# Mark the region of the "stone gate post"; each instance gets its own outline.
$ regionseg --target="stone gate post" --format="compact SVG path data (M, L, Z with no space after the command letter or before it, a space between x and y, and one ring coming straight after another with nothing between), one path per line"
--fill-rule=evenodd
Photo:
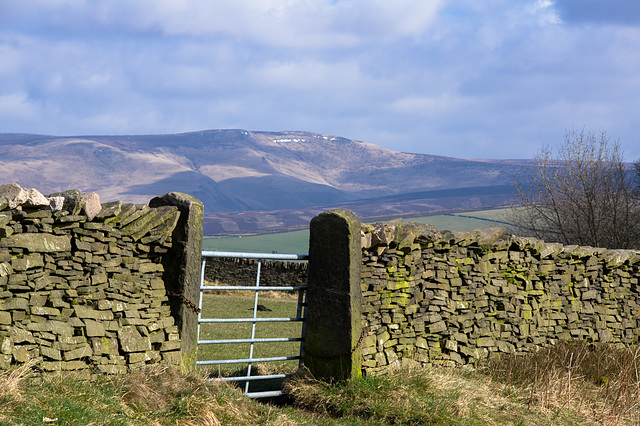
M316 378L333 381L353 378L361 375L362 354L358 344L361 338L362 296L360 281L361 255L361 222L355 214L346 210L333 210L319 214L310 221L309 266L307 297L306 331L304 364Z
M197 307L199 302L200 292L200 282L201 260L203 233L203 217L204 211L203 204L196 198L190 195L176 192L172 192L153 198L149 203L149 207L157 207L165 205L177 206L180 212L179 220L173 232L172 239L173 244L171 250L163 258L165 286L169 297L172 315L175 319L180 334L182 355L182 368L188 371L194 370L196 365L197 335L197 313L189 302L193 303Z

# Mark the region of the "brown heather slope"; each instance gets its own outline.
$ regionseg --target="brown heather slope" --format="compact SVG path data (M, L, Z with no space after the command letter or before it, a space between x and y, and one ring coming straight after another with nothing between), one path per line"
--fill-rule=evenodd
M73 136L67 137L21 134L0 134L0 184L14 181L25 187L35 187L45 194L73 188L99 193L103 201L120 199L129 202L146 202L154 196L171 191L187 192L202 200L211 221L235 222L233 212L254 212L250 221L267 223L283 222L286 229L291 212L301 211L304 219L327 206L356 206L353 210L364 209L372 216L409 211L426 211L465 207L480 208L504 202L507 196L505 186L528 161L472 160L391 151L372 144L338 137L305 132L254 132L242 130L211 130L179 134L127 136ZM451 205L450 199L456 192L440 193L436 199L433 191L474 187ZM218 227L223 233L249 229L238 221L227 230ZM285 210L277 219L260 220L269 212ZM266 229L262 224L255 229ZM402 196L398 199L382 198Z

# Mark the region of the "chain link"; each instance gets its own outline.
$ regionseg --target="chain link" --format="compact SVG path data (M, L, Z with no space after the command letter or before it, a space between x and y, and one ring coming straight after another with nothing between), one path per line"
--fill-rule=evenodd
M348 351L338 355L326 356L320 355L308 350L305 345L304 352L312 356L317 358L328 359L336 359L341 358L345 356L350 355L358 349L363 342L364 338L367 334L367 329L363 328L360 338L356 345Z
M201 313L201 309L193 302L187 298L184 294L180 294L168 291L167 290L166 294L171 297L175 297L181 299L183 303L196 313Z

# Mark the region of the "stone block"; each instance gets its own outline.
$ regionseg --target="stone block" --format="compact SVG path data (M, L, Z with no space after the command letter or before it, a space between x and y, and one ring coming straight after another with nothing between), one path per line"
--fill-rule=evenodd
M149 262L147 263L142 263L139 268L139 272L143 274L157 272L163 272L164 270L163 265L159 263L153 263Z
M151 343L149 337L141 335L136 327L131 325L124 325L117 333L121 347L124 352L143 352L151 350Z
M86 370L89 366L88 365L85 361L77 360L73 360L71 361L64 361L59 363L62 370L65 371L82 371ZM90 377L86 377L87 380Z
M30 331L20 328L13 326L10 332L11 339L14 344L25 343L36 343L32 333Z
M607 343L612 342L613 338L613 333L608 329L598 329L597 331L598 333L599 341L603 343Z
M155 343L161 343L168 339L164 331L155 331L157 332L153 332L149 333L149 338L152 345Z
M10 209L14 209L19 206L25 203L28 197L27 192L16 183L14 182L0 185L0 196L4 201L1 202L5 205L5 209L7 204Z
M161 344L160 350L161 352L168 351L179 350L181 347L181 343L178 339L173 341L166 341Z
M85 344L80 347L69 351L65 351L63 356L66 361L69 361L78 359L93 356L93 350L89 344Z
M127 367L124 365L98 365L97 367L100 372L105 374L114 375L118 375L125 374L127 371Z
M62 339L64 337L70 337L74 335L74 327L68 323L63 321L50 320L47 323L49 327L49 331L54 334L60 336L59 338Z
M48 198L57 197L63 197L64 199L62 210L66 211L71 215L79 215L82 210L84 201L83 202L82 194L79 190L75 189L71 189L63 192L54 193L47 196Z
M429 325L428 329L430 333L434 333L434 334L438 333L442 333L446 331L447 330L447 326L445 322L444 321L440 321Z
M2 212L2 208L0 208L0 227L4 227L9 224L9 223L12 219L12 215L11 211L8 211ZM1 196L0 198L0 202L1 204L3 198Z
M59 235L59 236L41 233L22 233L20 234L15 234L8 237L4 240L4 244L8 247L22 248L32 252L52 253L57 252L64 252L71 251L71 237L68 235Z
M101 210L102 208L100 201L100 198L98 194L94 192L86 192L81 194L82 204L81 213L87 216L87 220L92 221Z
M11 366L13 358L11 354L0 354L0 369L5 370L9 369Z
M60 316L60 310L56 308L47 307L39 306L31 306L30 309L30 313L33 315L38 315L42 316L55 317Z
M481 337L476 340L476 345L479 347L492 347L496 345L495 343L495 339L492 337Z
M4 336L0 338L0 353L7 355L11 355L13 352L13 340L8 336Z
M117 216L121 213L123 205L122 201L116 201L112 202L108 202L101 205L101 209L99 213L98 212L94 219L101 220L105 220L105 219Z
M89 337L102 337L106 334L104 326L102 322L96 321L89 319L84 320L86 336Z
M113 311L107 310L102 311L91 308L86 306L80 305L74 305L73 308L77 317L83 319L89 319L109 321L114 319Z
M22 346L14 346L13 349L12 355L14 360L18 363L24 363L28 361L31 357L31 356L29 352L26 347Z
M173 351L169 352L163 352L161 353L162 361L167 364L172 365L181 365L182 361L182 357L180 351Z
M41 346L40 348L40 352L43 357L57 361L63 360L62 359L61 350L50 347L45 346Z
M42 194L37 190L33 188L29 188L25 190L27 194L27 198L23 205L26 207L37 208L46 208L50 207L50 203L48 199Z
M52 197L48 197L49 203L50 208L52 212L55 212L62 211L64 207L64 197L59 196L56 196Z
M109 337L104 336L102 337L96 337L91 339L92 348L95 354L108 355L119 355L119 346L117 338L113 337L109 338Z
M1 264L0 262L0 277L5 277L10 275L14 272L13 268L10 263L6 262L2 262Z

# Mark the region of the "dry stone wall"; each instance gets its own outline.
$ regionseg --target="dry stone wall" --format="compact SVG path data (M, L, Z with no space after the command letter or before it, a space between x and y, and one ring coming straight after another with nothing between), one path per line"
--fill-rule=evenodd
M211 258L207 260L205 268L205 280L222 285L255 286L258 261L254 259L232 258ZM301 286L306 285L307 271L307 262L261 260L260 281L260 286Z
M113 202L100 204L97 194L73 190L45 197L36 190L20 188L17 184L0 185L0 368L33 360L41 371L76 370L92 373L118 373L150 363L161 362L180 365L181 338L171 313L163 276L163 257L172 247L172 232L181 214L175 206L150 207L146 205Z
M504 235L500 228L461 233L441 232L429 225L405 224L398 221L387 224L364 225L362 229L361 285L363 300L362 326L365 331L362 343L363 371L375 371L390 365L417 363L475 364L484 359L512 353L522 354L558 341L577 339L596 344L603 342L621 346L638 343L640 320L640 296L638 286L640 274L640 257L638 252L550 244L537 240Z

